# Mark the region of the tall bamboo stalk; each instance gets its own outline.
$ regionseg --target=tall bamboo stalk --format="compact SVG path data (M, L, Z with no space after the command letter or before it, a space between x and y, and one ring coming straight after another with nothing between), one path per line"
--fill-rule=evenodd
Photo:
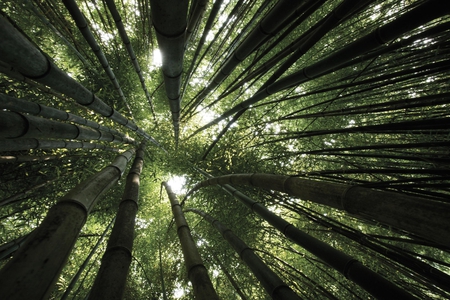
M51 87L55 90L64 94L72 98L80 104L89 108L103 116L109 118L115 122L128 128L160 147L159 143L134 123L126 118L108 105L86 88L60 69L49 60L48 57L37 48L11 24L7 20L4 16L0 16L0 30L3 34L3 41L0 45L0 59L4 64L9 65L14 68L24 76L38 82Z
M231 193L250 209L261 217L291 240L313 254L349 279L360 286L375 297L382 299L416 299L416 298L376 273L367 268L354 258L307 234L277 215L270 211L264 206L238 191L228 184L221 185ZM203 182L214 181L217 183L217 177Z
M273 94L327 74L345 67L353 65L361 61L357 58L374 50L408 32L435 19L446 15L450 13L450 7L439 0L429 0L409 11L403 15L380 27L363 37L335 52L321 60L314 63L294 73L284 77L271 84L248 99L242 102L230 109L214 120L195 131L192 136L215 124L241 111L245 111L252 105L264 99Z
M218 184L234 184L249 185L283 192L301 199L318 203L337 209L346 211L353 215L366 219L373 220L413 233L442 245L450 246L450 237L448 233L450 229L450 203L430 200L426 198L416 197L394 192L384 191L352 185L335 183L280 175L264 174L237 174L217 177L200 182L191 190L194 191L203 186Z
M209 16L204 26L203 32L200 39L197 44L195 52L190 63L189 69L187 70L185 78L183 85L183 93L185 93L189 82L192 75L195 71L195 67L197 59L204 44L208 33L209 32L222 4L223 0L216 0L213 4L211 9L209 12ZM189 105L193 98L186 104ZM181 109L185 111L185 108ZM238 1L242 2L243 0ZM225 23L227 23L228 19ZM185 41L188 42L188 40Z
M65 176L69 173L65 173L63 174L55 177L33 186L28 188L25 190L15 194L7 198L1 199L0 202L0 207L4 206L11 203L19 201L27 195L37 190L50 184L59 179L63 176Z
M191 38L191 36L195 30L199 26L201 18L202 18L205 11L208 0L200 0L193 3L195 3L195 4L193 8L189 17L189 21L187 25L186 32L185 43L186 47L188 45Z
M233 247L236 252L247 265L272 299L300 299L296 293L275 273L271 270L251 248L228 228L219 221L203 211L197 209L191 208L183 210L186 212L193 212L201 216L219 231L227 242Z
M265 38L269 36L277 30L279 30L284 21L290 16L295 13L298 8L303 5L303 1L280 0L276 4L270 11L246 37L236 50L232 53L214 77L197 98L193 106L197 105L199 103L215 88L227 77L228 77L237 66L240 63L262 43Z
M93 67L91 63L87 61L84 57L76 48L73 44L69 42L59 30L43 15L42 15L31 0L23 0L23 1L27 6L28 8L32 10L35 15L39 18L41 22L50 28L67 47L74 53L90 72L92 72L98 74L96 70Z
M169 198L177 227L177 233L179 237L187 270L189 280L191 281L193 287L193 291L196 299L202 299L206 300L215 299L219 299L215 291L199 253L195 243L191 235L189 227L186 221L180 205L169 185L165 182L161 183L165 188Z
M115 129L101 125L96 122L92 121L71 113L26 100L13 97L0 93L0 108L16 112L26 113L47 118L65 121L69 121L76 124L82 125L99 130L110 133L116 136L116 140L126 143L135 143L134 139L127 136Z
M112 142L114 141L119 142L123 141L122 137L111 134L111 133L92 128L79 125L63 123L58 121L50 120L44 118L27 115L15 112L10 112L0 111L0 139L23 138L45 138L66 139L89 140L98 140ZM135 141L127 139L126 141L134 142Z
M155 29L159 47L162 54L162 69L164 77L165 88L172 116L172 120L174 128L175 142L178 144L181 98L180 93L182 70L183 72L184 46L187 24L187 14L189 1L185 0L150 0L153 23Z
M145 94L153 115L154 119L156 123L156 119L155 112L153 102L147 89L143 75L136 56L130 41L127 34L121 17L119 13L113 0L106 0L107 6L114 20L120 36L126 48L132 63L136 72L138 76L142 87Z
M29 234L27 234L18 238L6 243L1 245L0 248L0 260L6 259L7 258L13 253L19 249L22 246Z
M134 235L135 220L138 208L140 176L143 167L145 143L142 143L136 152L136 156L129 172L127 176L125 188L114 225L113 229L110 236L106 250L102 258L101 265L88 298L90 299L122 299L125 288L129 268L132 258L132 251Z
M76 24L85 39L98 59L98 60L104 69L105 72L111 81L114 87L127 108L129 113L134 121L134 118L130 107L121 88L115 75L111 68L107 59L93 35L88 25L86 20L74 0L63 0L63 2Z
M16 139L12 139L2 140L0 144L0 152L7 151L19 151L33 149L74 149L78 148L89 149L101 149L107 151L116 152L121 151L117 148L108 147L104 145L96 143L92 143L80 141L75 142L73 141L55 140L51 140L31 138L18 138Z
M304 208L288 203L279 203L283 206L289 209L305 216L310 220L319 224L323 227L338 233L360 244L365 247L377 252L381 255L385 256L395 262L406 267L416 273L419 274L427 279L433 284L439 287L445 291L450 292L450 276L429 264L411 255L392 245L380 243L376 239L357 230L347 227L344 225L325 216L320 216L314 215L309 211Z
M81 183L60 199L49 211L42 223L35 230L15 255L13 259L0 270L0 299L43 299L48 297L55 284L62 269L75 243L81 229L84 224L89 213L102 194L117 182L135 150L129 150L117 156L113 163Z
M243 292L234 278L227 269L220 259L213 253L212 253L214 258L220 267L222 271L225 275L235 290L242 300L247 300L248 298Z
M26 156L22 156L2 155L4 156L0 156L0 163L13 163L28 162L47 161L54 160L62 158L62 156L58 155L35 156L31 156L25 155ZM76 159L80 158L80 156L72 156Z

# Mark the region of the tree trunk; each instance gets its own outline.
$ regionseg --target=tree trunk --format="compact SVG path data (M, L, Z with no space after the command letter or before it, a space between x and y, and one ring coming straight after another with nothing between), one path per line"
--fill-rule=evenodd
M210 215L198 209L186 209L185 212L193 212L201 216L219 231L227 242L231 245L239 256L244 261L272 299L300 299L292 289L262 261L260 257L255 254L253 250L249 247L237 236L229 229L219 221L215 219Z
M90 299L122 299L125 288L128 271L132 258L132 251L134 235L135 220L138 208L140 176L143 166L145 144L141 144L136 153L136 157L130 170L127 176L126 184L122 199L120 203L115 223L109 239L107 247L102 259L101 265L88 298Z
M408 293L376 273L372 271L350 256L311 236L299 230L296 227L270 211L264 206L248 197L227 184L222 186L230 192L244 204L291 240L313 254L349 279L360 286L375 297L382 299L417 299ZM217 182L217 177L213 179Z
M27 240L14 257L0 272L0 299L40 299L47 298L52 290L65 263L75 243L81 229L84 224L89 213L101 195L117 182L134 152L132 149L116 157L113 163L88 179L79 184L61 199L51 208L43 221Z
M0 93L0 108L16 112L25 113L36 115L46 118L55 119L63 121L70 121L70 122L85 126L114 135L114 141L134 144L136 142L131 138L116 130L99 124L68 112L36 103L8 96Z
M0 53L1 61L12 66L23 75L40 83L47 85L60 92L72 98L80 104L85 106L105 117L109 118L119 124L128 128L149 140L159 146L160 146L156 141L135 124L127 119L118 112L106 104L87 89L69 76L48 60L48 58L42 53L2 16L0 16L0 31L3 32L3 43L0 44Z
M187 23L188 0L179 1L171 0L150 0L153 23L155 29L159 47L162 54L162 69L164 78L166 94L168 98L170 108L172 115L172 120L174 128L175 140L178 144L180 113L181 99L180 95L181 79L183 67L184 46Z
M360 218L372 220L410 232L437 243L450 247L450 237L448 233L450 229L450 203L441 202L392 192L378 190L351 185L341 184L279 175L263 174L238 174L222 176L203 181L194 187L193 191L203 186L217 184L242 184L280 191L299 198L329 206L337 209L344 210Z
M193 287L193 291L196 299L202 300L219 299L215 291L199 253L195 243L191 235L189 227L185 219L180 205L169 185L165 182L161 183L165 188L169 197L177 228L177 233L179 237L186 266L189 280L191 281Z

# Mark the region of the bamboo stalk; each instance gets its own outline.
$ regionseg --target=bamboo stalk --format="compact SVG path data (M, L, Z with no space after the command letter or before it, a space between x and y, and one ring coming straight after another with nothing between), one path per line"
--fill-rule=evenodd
M109 118L115 122L130 129L160 147L160 144L134 123L109 106L82 85L73 79L56 66L38 49L11 24L7 21L5 17L0 16L0 31L4 33L3 38L4 42L0 44L0 55L2 62L9 64L26 77L43 84L51 87L55 90L64 94L72 98L80 104L85 106L105 117Z
M219 299L213 287L206 268L203 263L195 243L191 235L190 230L180 205L169 185L165 182L161 183L165 188L168 194L177 227L177 233L179 237L187 270L189 280L191 281L193 287L193 291L196 299L210 300L211 299Z
M12 139L2 140L0 144L0 152L7 151L19 151L33 149L63 149L61 148L70 149L82 148L85 149L101 149L107 151L115 152L119 152L121 149L106 146L101 144L96 143L92 143L80 141L75 142L73 141L55 140L51 140L31 138L20 138L16 139Z
M0 299L43 299L49 296L84 224L89 213L101 195L117 182L135 150L129 150L117 156L113 163L78 185L56 203L49 211L42 223L33 232L16 254L13 259L0 270Z
M191 208L189 209L185 209L185 212L193 212L201 216L220 232L224 238L234 249L239 256L247 265L272 299L300 299L296 293L275 273L263 262L259 256L257 256L251 248L228 228L219 221L208 214L198 209Z
M130 107L119 84L117 79L114 73L111 68L107 59L93 35L87 24L86 20L74 0L63 0L63 2L72 17L80 31L103 67L105 72L111 81L114 87L127 108L130 115L134 122L134 118Z
M106 250L102 258L101 265L93 285L88 299L122 299L124 293L129 267L131 263L134 234L135 220L138 208L140 180L140 175L143 168L145 145L143 142L137 150L135 159L127 176L125 188L114 225L108 243Z
M174 127L175 143L178 144L179 133L180 111L181 99L180 92L182 71L183 71L184 48L185 36L186 37L188 1L160 0L150 0L153 23L161 53L163 53L162 60L162 69L164 77L165 89L172 116L172 122Z
M127 50L132 63L135 70L139 78L140 82L149 104L153 115L154 120L156 123L156 117L153 102L147 89L141 70L140 66L130 41L126 32L120 15L113 0L106 0L107 6L114 20L120 36Z
M115 140L133 144L135 143L134 139L127 136L115 129L101 125L96 122L89 120L74 114L51 107L50 107L23 99L16 98L0 93L0 108L16 112L26 113L38 116L65 121L69 121L76 124L82 125L115 135Z
M448 233L450 229L450 203L430 200L426 198L416 197L403 194L367 188L354 185L341 184L280 175L264 174L237 174L217 177L200 182L187 195L201 187L216 184L234 184L247 185L280 191L299 198L328 206L337 209L346 211L351 214L364 219L375 220L384 224L416 234L424 238L450 247L450 237Z
M287 237L297 244L313 254L341 273L348 279L354 282L360 286L375 297L382 299L416 299L416 298L379 275L372 271L350 256L311 236L303 232L291 224L267 209L266 207L246 196L228 184L224 183L222 187L230 192L249 208L264 219ZM217 182L217 177L211 180ZM203 181L208 182L209 180Z

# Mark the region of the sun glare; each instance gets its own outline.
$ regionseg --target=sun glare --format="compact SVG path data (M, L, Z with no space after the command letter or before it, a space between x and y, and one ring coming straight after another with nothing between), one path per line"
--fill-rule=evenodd
M172 190L175 194L182 194L186 193L186 189L184 186L186 182L186 180L185 176L173 176L172 178L167 181Z
M153 62L152 62L154 66L158 66L158 67L162 66L162 58L161 53L159 49L154 49L153 54Z
M201 119L201 122L208 123L215 119L218 115L217 115L213 112L212 111L201 106L200 105L197 109L198 112Z

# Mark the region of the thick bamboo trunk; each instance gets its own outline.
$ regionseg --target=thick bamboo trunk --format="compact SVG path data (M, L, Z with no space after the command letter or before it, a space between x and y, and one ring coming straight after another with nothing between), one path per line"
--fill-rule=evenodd
M43 221L26 241L13 258L0 272L0 299L42 299L47 298L52 290L90 211L102 194L118 181L134 151L130 150L116 157L113 163L88 179L78 185L62 198L51 208Z
M199 253L195 243L191 235L189 227L186 221L180 205L169 185L165 182L161 183L165 188L169 197L177 228L177 233L180 241L189 279L191 282L193 287L193 291L196 299L203 300L219 299L215 291Z
M68 112L33 102L27 101L23 99L19 99L0 93L0 108L16 112L26 113L52 119L71 122L77 124L82 125L112 134L115 141L134 144L135 143L134 139L126 136L115 129L107 127Z
M443 245L450 246L450 218L450 203L446 203L403 194L361 187L354 185L341 184L279 175L263 174L237 174L218 177L204 181L195 186L193 190L197 189L203 186L217 184L235 184L248 185L280 191L307 201L311 201L345 211L362 218L372 220L410 232Z
M182 72L183 68L184 46L187 23L188 0L150 0L151 9L153 24L155 29L158 42L162 56L162 69L164 77L165 88L168 99L171 112L176 144L178 142L181 99L180 92Z
M311 236L301 231L288 222L267 209L266 207L255 201L238 191L228 184L222 184L224 188L231 193L250 209L261 217L291 240L313 254L349 279L360 286L373 296L380 299L417 299L376 273L372 271L350 256Z
M229 229L219 221L215 219L210 215L198 209L186 209L185 212L193 212L201 216L219 231L227 242L233 247L236 252L247 265L269 295L273 299L300 299L294 291L275 273L262 261L260 257L256 255L252 249L246 245L244 241L243 241Z
M134 235L135 220L138 208L140 176L143 166L145 144L141 144L137 151L133 164L127 176L125 188L122 199L120 203L115 223L109 239L107 247L102 259L101 265L88 298L90 299L122 299L125 288L129 268L132 258L132 251Z
M115 141L120 143L123 139L119 136L93 128L71 124L64 123L57 121L49 120L41 117L37 117L14 112L8 112L2 111L0 114L0 139L29 138L43 138L66 139L89 140L98 140L111 142Z
M2 37L3 41L0 45L0 57L3 64L9 65L26 77L45 85L49 86L55 90L72 98L80 104L89 108L103 116L109 118L115 122L126 127L147 139L158 146L161 146L155 140L135 124L131 121L109 106L82 85L73 79L48 60L47 56L42 53L16 29L13 25L9 23L5 17L0 16L0 30L3 34Z
M0 152L5 151L19 151L33 149L74 149L78 148L89 149L101 149L107 151L115 152L119 152L119 149L117 148L108 147L104 145L96 143L92 143L80 141L76 142L71 141L55 140L50 140L30 138L19 138L17 139L13 139L1 140L0 147Z

